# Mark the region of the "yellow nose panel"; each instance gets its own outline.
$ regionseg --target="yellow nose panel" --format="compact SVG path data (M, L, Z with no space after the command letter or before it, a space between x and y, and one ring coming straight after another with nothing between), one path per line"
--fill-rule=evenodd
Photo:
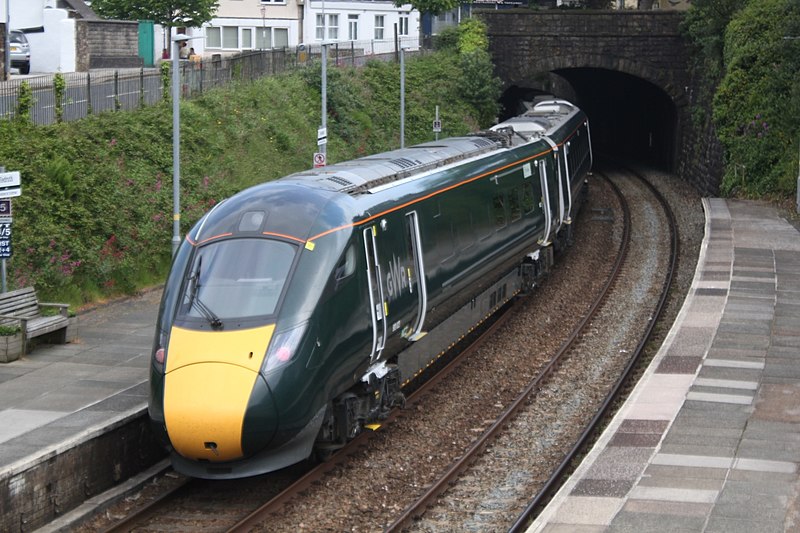
M175 327L171 331L167 353L166 374L183 366L204 362L222 362L241 366L256 372L260 371L267 347L274 331L275 325L268 325L263 327L231 331L198 331Z
M165 421L171 443L177 452L187 458L214 461L226 461L239 458L243 454L241 444L243 421L252 390L259 373L274 325L254 329L225 332L198 332L175 327L172 331L167 352L167 372L165 377L164 406Z

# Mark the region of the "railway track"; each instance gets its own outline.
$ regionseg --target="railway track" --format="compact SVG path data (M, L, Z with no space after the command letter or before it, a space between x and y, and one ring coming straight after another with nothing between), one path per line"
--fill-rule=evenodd
M497 339L508 337L509 322L519 321L520 310L515 309L503 314L493 326L489 346L471 348L476 355L466 355L458 361L467 361L467 369L460 368L457 363L450 365L411 397L404 410L395 410L389 423L375 433L367 432L316 470L304 464L298 470L233 482L192 482L148 509L141 509L106 531L153 531L157 530L184 531L302 530L317 531L349 529L355 530L398 529L411 524L412 529L427 530L436 529L438 520L450 520L454 517L439 514L443 503L430 508L421 521L410 522L435 501L436 485L445 489L453 481L441 481L443 471L457 472L459 467L438 467L437 463L477 465L485 459L466 459L469 450L497 452L499 440L490 445L490 433L508 434L501 429L510 422L496 422L495 412L530 408L530 400L509 401L500 393L490 398L476 386L471 395L482 398L486 413L477 413L478 421L467 421L467 435L441 433L435 436L429 425L437 423L420 420L455 389L464 392L459 378L474 382L472 366L486 358L485 351L497 347ZM608 200L604 205L587 205L585 211L592 221L587 224L608 228L615 224L608 216L621 208ZM403 440L414 433L429 439L431 450L413 450ZM530 492L523 502L512 505L513 512L493 513L504 517L504 530L530 501ZM556 375L562 372L558 364L546 371L543 363L531 361L531 373ZM545 385L530 385L528 389L539 397L550 395ZM465 478L484 475L466 473L451 490L459 490ZM591 267L602 280L607 277L598 263ZM555 322L569 322L552 312L547 316ZM624 240L621 229L616 230L616 246ZM441 451L451 440L455 451ZM458 528L460 517L448 526ZM510 367L502 369L508 373L520 371ZM86 530L103 529L94 524ZM439 502L449 501L446 492ZM475 411L476 407L468 406L462 410ZM600 328L587 319L589 327ZM365 473L372 478L365 484ZM559 462L550 458L549 465Z
M612 183L622 202L625 222L623 237L613 272L589 312L545 367L470 450L462 457L423 495L405 510L386 530L436 531L441 529L494 531L506 529L511 524L510 531L522 531L567 475L573 462L583 451L606 417L636 364L666 301L674 270L678 249L678 237L674 218L666 201L644 178L631 171L614 171L606 178ZM567 381L589 391L589 381L604 383L591 398L575 399L586 413L597 413L591 419L573 423L575 427L585 427L573 438L574 444L547 478L541 472L552 468L552 463L539 468L535 452L536 441L542 438L541 432L528 433L546 408L536 404L548 402L549 391L564 387ZM660 250L657 256L669 258L663 266L647 266L645 262L659 260L654 254L649 260L635 246L629 251L631 240L640 243L669 242L669 250ZM622 312L619 307L620 293L643 293L638 306ZM536 495L519 513L519 507L531 494ZM565 412L556 417L567 421L570 415ZM492 440L491 453L483 454ZM598 326L608 328L600 333Z

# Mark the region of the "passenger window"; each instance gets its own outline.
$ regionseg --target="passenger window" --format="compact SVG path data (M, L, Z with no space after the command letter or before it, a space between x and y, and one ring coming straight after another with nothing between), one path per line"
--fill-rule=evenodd
M520 198L520 191L517 189L510 191L509 200L509 204L510 218L511 222L521 219L522 215L521 205Z
M495 227L499 229L506 225L505 198L503 194L496 194L493 199L493 207L495 223Z
M535 207L535 202L533 194L532 185L529 183L522 186L522 209L525 214L529 213L533 211Z

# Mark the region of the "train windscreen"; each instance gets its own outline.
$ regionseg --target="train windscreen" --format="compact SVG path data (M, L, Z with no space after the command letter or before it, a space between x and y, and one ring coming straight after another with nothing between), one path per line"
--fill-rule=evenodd
M287 280L297 250L297 246L281 241L249 238L225 240L210 243L197 249L188 275L178 316L185 318L194 317L208 320L213 327L220 327L225 319L245 319L274 314Z

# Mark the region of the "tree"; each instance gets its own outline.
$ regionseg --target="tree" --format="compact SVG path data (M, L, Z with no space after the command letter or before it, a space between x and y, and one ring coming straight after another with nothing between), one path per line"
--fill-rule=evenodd
M93 0L91 4L92 9L101 17L122 20L151 20L158 24L167 27L185 26L190 27L199 27L214 16L218 7L218 0Z
M437 15L455 8L459 6L462 2L461 0L394 0L394 4L398 7L408 4L421 13L428 13L432 15Z

